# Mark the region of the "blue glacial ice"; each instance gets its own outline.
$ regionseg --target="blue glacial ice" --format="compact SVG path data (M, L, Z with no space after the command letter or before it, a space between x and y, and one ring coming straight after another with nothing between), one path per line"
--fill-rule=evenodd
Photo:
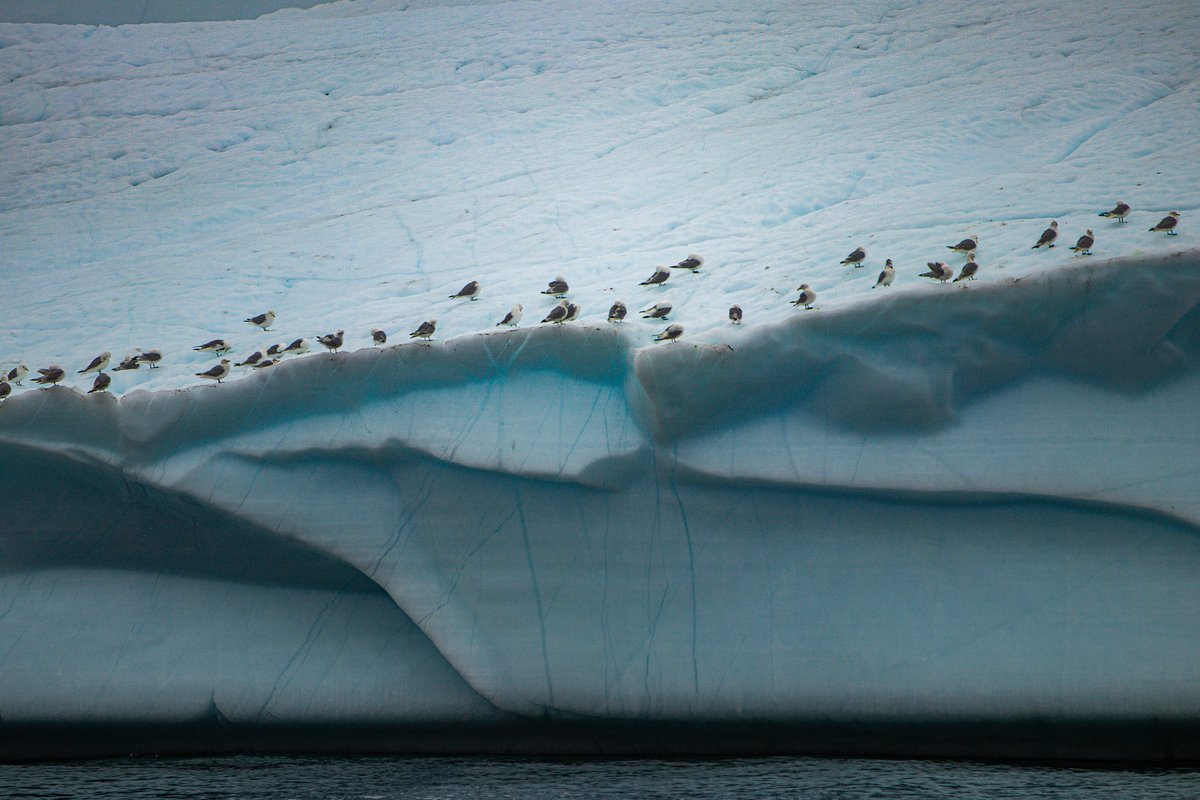
M686 342L644 348L616 324L510 329L437 342L305 357L225 385L89 396L67 387L21 393L0 405L0 548L0 741L9 755L69 748L71 729L158 725L176 733L219 719L219 731L253 730L259 748L314 726L429 732L397 749L568 752L786 750L1119 758L1200 756L1200 495L1199 491L1200 259L1194 254L1097 262L970 288L895 295L761 325L732 345ZM21 745L28 731L60 731L54 745ZM353 737L297 744L337 750ZM217 734L197 745L199 749L230 746Z

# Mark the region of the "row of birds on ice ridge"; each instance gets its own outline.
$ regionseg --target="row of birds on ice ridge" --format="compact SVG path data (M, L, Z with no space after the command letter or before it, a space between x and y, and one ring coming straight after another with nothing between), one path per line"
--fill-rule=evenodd
M221 383L236 367L262 369L272 366L288 355L302 355L310 350L308 339L299 338L286 345L276 344L253 353L237 364L226 357L209 369L194 375ZM927 262L927 271L919 274L942 283L974 279L980 267L975 258L979 238L972 235L947 248L968 258L955 278L954 268L942 261ZM558 275L541 293L559 299L541 323L563 324L579 318L580 306L565 299L570 289L565 279ZM107 371L112 353L105 351L76 373L80 375L96 375L89 393L108 391L113 379ZM697 273L705 262L701 256L693 254L669 267L658 267L640 286L664 286L671 276L671 269ZM139 369L144 363L153 370L164 358L160 349L136 350L112 368L113 372ZM29 371L25 364L19 364L0 376L0 402L11 394L13 385L21 386ZM46 387L60 383L69 375L59 364L36 370L39 375L31 381ZM661 301L639 312L643 319L667 320L673 309L671 302ZM1051 221L1031 249L1054 248L1058 237L1058 221ZM1172 210L1148 231L1175 235L1181 214ZM345 330L315 337L317 342L331 352L338 352L345 342ZM475 301L481 295L482 283L473 279L449 298ZM225 355L233 349L225 339L215 339L192 348L196 351ZM435 335L437 320L432 318L422 322L408 337L427 342ZM1095 242L1094 230L1088 229L1070 248L1079 255L1090 255ZM812 310L817 296L807 283L800 285L798 297L790 304ZM268 332L277 318L273 309L244 320L249 324ZM523 317L524 305L517 303L495 326L517 327ZM891 286L895 278L895 267L889 257L872 288ZM655 341L676 341L683 335L683 325L672 323L653 337ZM1098 215L1124 223L1131 212L1131 206L1119 201L1114 208ZM862 267L867 258L866 248L859 246L840 262L843 266ZM628 310L624 302L617 300L609 309L606 321L617 324L626 318ZM729 322L739 325L744 317L741 307L733 304L728 311ZM388 335L380 328L372 328L371 333L373 345L386 345Z

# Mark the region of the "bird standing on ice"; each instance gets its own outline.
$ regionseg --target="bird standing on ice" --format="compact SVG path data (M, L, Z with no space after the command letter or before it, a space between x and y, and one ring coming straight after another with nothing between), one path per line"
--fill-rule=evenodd
M230 359L221 359L220 363L203 372L194 374L198 377L214 380L219 384L226 377L230 374Z
M43 369L38 369L40 377L32 379L35 383L45 385L53 385L59 383L64 379L66 374L62 367L58 365L52 365Z
M24 378L28 373L28 367L24 364L19 364L8 371L4 378L8 382L20 386Z
M88 394L102 391L106 391L109 387L111 383L111 377L107 373L101 372L96 375L92 388L88 390Z
M977 248L978 238L973 235L964 239L955 245L947 246L952 251L969 254L974 252Z
M157 368L157 364L163 359L163 355L161 351L156 349L141 350L135 357L138 362L143 363L147 363L151 369Z
M859 246L840 262L843 265L852 265L856 267L861 267L862 263L865 259L867 254L865 248Z
M1047 229L1044 230L1036 244L1030 249L1036 249L1044 245L1050 248L1054 247L1054 242L1058 236L1057 228L1058 226L1056 221L1052 221Z
M654 336L654 341L675 341L683 334L683 326L677 323L672 323L662 332Z
M668 302L662 302L640 312L643 318L650 319L666 319L673 309L673 305Z
M565 322L576 320L581 312L581 309L579 305L572 303L568 303L566 313L562 321Z
M817 295L806 283L799 286L800 295L792 304L796 306L802 306L807 310L811 310Z
M688 257L672 266L672 268L685 269L693 272L697 272L704 262L703 256L695 254L689 254Z
M561 276L557 276L554 280L550 281L547 289L540 293L557 297L561 297L569 291L569 287L567 283Z
M507 313L501 321L497 323L497 327L505 325L513 327L517 326L521 319L523 314L523 305L519 303L513 306L511 310Z
M728 312L728 317L732 324L740 325L743 318L743 311L739 305L732 305Z
M232 348L224 339L215 339L203 344L192 348L196 351L209 352L219 355L229 352Z
M452 299L461 299L465 298L473 301L477 299L481 290L481 286L480 282L476 280L472 280L461 288L458 293L448 296Z
M557 305L553 307L541 322L548 323L560 324L564 322L569 308L569 303L563 298Z
M268 331L276 318L275 312L272 309L265 312L244 320L246 323L254 325L261 328L265 331Z
M436 330L436 319L432 318L422 322L415 330L410 333L410 338L428 340L432 337Z
M1114 218L1121 222L1127 222L1126 218L1129 214L1132 208L1128 204L1119 200L1115 207L1109 211L1099 213L1098 216L1109 218Z
M107 367L111 356L110 352L106 351L93 359L85 368L78 371L78 374L86 374L94 372L101 372Z
M975 275L978 270L979 266L977 262L971 259L963 266L958 277L954 278L954 283L965 279L968 280L974 280Z
M113 368L113 371L122 371L135 370L139 369L142 362L141 361L138 355L127 355L120 363L119 365Z
M953 276L953 269L943 262L936 261L934 262L927 262L928 271L919 275L922 277L927 277L938 280L944 283Z
M237 367L246 366L253 366L260 362L264 357L262 351L255 351L242 362L233 365Z
M344 330L338 330L337 332L323 335L317 337L317 341L332 352L337 352L344 342Z
M301 337L295 340L281 351L286 354L289 353L296 355L305 354L309 349L309 342Z
M880 286L889 286L894 282L895 273L893 263L891 259L887 259L875 285L871 288L876 288Z
M1172 210L1167 216L1162 219L1153 227L1149 231L1153 232L1164 231L1169 235L1177 235L1177 232L1174 230L1180 217L1180 213Z
M654 274L638 285L662 285L670 278L670 271L661 267L657 267Z
M607 318L607 322L619 322L624 320L627 314L627 307L622 301L618 300L613 303L609 310Z
M1076 244L1069 249L1081 255L1090 255L1091 248L1094 244L1094 237L1092 229L1087 229L1086 233L1078 239Z

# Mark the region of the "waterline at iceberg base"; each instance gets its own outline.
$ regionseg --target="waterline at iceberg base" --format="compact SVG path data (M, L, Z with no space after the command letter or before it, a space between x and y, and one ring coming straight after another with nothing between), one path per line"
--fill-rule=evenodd
M401 752L680 753L794 752L1160 760L1200 758L1200 453L1200 256L1095 263L968 289L942 286L758 326L729 345L711 340L637 348L618 325L521 328L424 345L310 356L218 386L106 396L59 388L21 394L0 405L0 746L6 758L116 753L302 749Z

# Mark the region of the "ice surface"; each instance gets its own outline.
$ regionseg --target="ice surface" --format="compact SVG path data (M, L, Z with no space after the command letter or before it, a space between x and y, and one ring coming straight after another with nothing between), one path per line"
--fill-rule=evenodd
M471 726L554 730L504 749L618 749L596 726L651 726L635 749L684 749L678 726L810 726L1031 726L1011 754L1166 757L1200 754L1198 541L1200 256L1189 228L1197 209L1197 9L1167 3L1136 13L1084 4L858 3L853 8L765 4L391 3L357 0L240 21L116 27L0 25L0 232L0 366L64 364L68 385L40 391L28 380L0 405L0 712L7 753L26 726L124 724ZM230 339L236 355L341 328L348 346L197 386L213 358L191 348L214 337ZM112 393L84 395L92 377L75 375L98 351L154 347L165 352L162 368L115 373ZM965 261L945 248L971 233L980 236L979 280L938 286L917 277L928 260ZM1061 725L1166 726L1153 742L1061 746ZM539 292L562 274L583 317L562 327L537 324L555 301ZM665 324L633 313L665 299L686 331L679 343L650 344ZM694 251L707 261L655 288L637 282ZM1094 257L1075 257L1064 247L1090 226L1098 236ZM1168 209L1183 213L1178 238L1147 232ZM1120 199L1135 206L1128 225L1096 217ZM1030 249L1051 218L1062 232L1055 250ZM996 754L985 735L953 737L967 753ZM812 312L789 305L802 281L819 292ZM897 263L895 286L872 289L884 257ZM408 331L436 316L434 342L408 343ZM271 307L279 319L269 333L241 321ZM473 278L485 286L477 302L448 298ZM868 248L866 269L837 266L856 245ZM526 311L518 329L494 326L517 301ZM615 298L632 310L620 325L603 321ZM402 345L366 348L373 325ZM934 736L915 752L962 752ZM747 321L731 327L725 310L736 301Z
M112 26L147 23L172 23L190 21L252 19L281 9L310 7L326 0L198 0L39 0L35 4L23 0L0 0L0 22L102 25Z

